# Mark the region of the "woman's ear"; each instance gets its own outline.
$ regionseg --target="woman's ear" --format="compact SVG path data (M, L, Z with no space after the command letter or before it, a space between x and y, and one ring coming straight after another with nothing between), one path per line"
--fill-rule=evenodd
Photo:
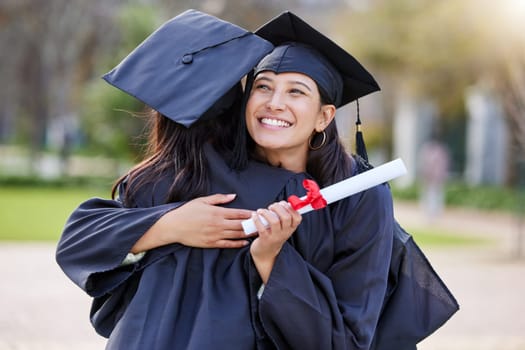
M336 113L336 109L335 105L329 104L325 105L322 105L321 108L320 116L317 123L316 130L317 132L321 132L331 123L334 118Z

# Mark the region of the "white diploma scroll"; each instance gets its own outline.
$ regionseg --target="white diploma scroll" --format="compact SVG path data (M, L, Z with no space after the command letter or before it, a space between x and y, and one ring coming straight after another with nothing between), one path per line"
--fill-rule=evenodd
M375 186L391 180L406 174L407 170L402 160L396 159L334 184L326 187L319 191L328 204L332 203ZM242 224L245 234L253 233L257 231L256 227L252 219L243 220ZM309 204L297 210L302 214L314 210L310 204ZM264 225L267 225L266 219L259 217ZM304 196L299 199L303 200L307 197Z

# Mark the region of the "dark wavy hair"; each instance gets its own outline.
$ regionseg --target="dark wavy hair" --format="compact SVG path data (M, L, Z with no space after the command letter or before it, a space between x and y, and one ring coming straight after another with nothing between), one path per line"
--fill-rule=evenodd
M210 142L229 164L233 163L234 154L233 149L238 142L245 143L244 138L245 133L241 128L239 121L242 102L242 92L239 84L238 91L238 98L233 104L216 115L206 118L202 118L188 128L171 120L152 108L146 115L147 119L147 148L143 160L116 181L112 189L112 198L118 195L126 206L132 206L138 197L141 190L147 186L154 185L167 176L172 176L173 179L166 196L165 203L189 200L207 194L209 186L207 161L204 152L204 145ZM235 163L244 164L241 160Z

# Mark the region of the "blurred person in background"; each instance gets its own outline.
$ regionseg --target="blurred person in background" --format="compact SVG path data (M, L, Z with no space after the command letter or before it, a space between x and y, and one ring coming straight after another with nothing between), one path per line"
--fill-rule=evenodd
M437 137L433 137L428 141L424 143L419 152L419 170L421 185L420 204L428 220L432 221L439 217L442 213L445 205L445 185L448 178L449 168L449 152L445 146Z

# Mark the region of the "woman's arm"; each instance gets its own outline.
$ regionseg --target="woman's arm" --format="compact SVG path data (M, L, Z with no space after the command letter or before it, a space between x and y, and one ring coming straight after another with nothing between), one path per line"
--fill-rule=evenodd
M282 247L293 233L301 222L303 217L285 201L272 204L266 209L260 209L255 213L252 214L252 218L258 231L259 236L254 241L250 247L250 251L252 259L263 283L266 283L273 268L274 262ZM264 226L259 218L259 215L267 220L268 226Z
M232 194L216 194L197 198L182 205L175 210L169 211L160 217L131 248L131 253L143 252L161 246L174 243L182 244L187 246L205 248L239 248L248 244L241 222L250 217L252 212L248 210L225 208L218 205L230 202L236 197Z
M129 277L133 271L133 266L122 267L121 264L129 252L139 252L174 243L202 247L239 247L246 244L241 222L250 216L251 211L218 207L216 204L232 201L231 196L221 195L213 195L196 199L185 203L173 203L147 208L125 208L119 201L94 198L82 203L71 215L67 221L57 246L56 261L71 280L88 293L94 295L106 292Z
M355 196L344 203L355 203L351 205L341 203L332 214L338 218L322 227L312 218L304 218L303 224L312 227L300 227L299 230L310 229L319 230L318 235L336 235L333 244L333 256L326 259L333 259L326 270L321 270L305 259L305 247L293 246L289 243L284 244L277 256L256 310L259 325L277 347L309 349L369 349L382 307L387 285L392 243L393 218L391 197L387 186L382 185ZM305 215L320 215L320 212ZM331 232L331 224L336 232Z
M68 277L81 288L90 294L98 294L88 279L95 274L109 271L119 268L122 262L133 246L162 215L178 207L181 203L176 203L148 208L126 208L118 201L93 198L84 202L72 212L65 225L56 250L56 261ZM125 280L131 272L131 266L119 276L118 280Z

